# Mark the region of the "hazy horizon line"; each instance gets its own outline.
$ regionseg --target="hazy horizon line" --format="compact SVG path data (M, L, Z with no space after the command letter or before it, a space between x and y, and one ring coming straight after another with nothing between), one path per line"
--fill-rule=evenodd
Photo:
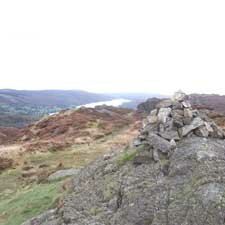
M54 88L50 89L52 88L44 89L25 89L9 88L0 88L0 90L4 90L21 91L80 91L94 93L100 93L104 94L102 93L115 94L119 93L130 94L136 93L139 94L156 94L167 95L165 94L161 94L160 92L156 93L155 92L139 91L129 91L129 92L127 91L123 92L125 91L121 91L117 92L119 91L114 92L110 91L111 92L103 91L94 91L83 89L64 89Z

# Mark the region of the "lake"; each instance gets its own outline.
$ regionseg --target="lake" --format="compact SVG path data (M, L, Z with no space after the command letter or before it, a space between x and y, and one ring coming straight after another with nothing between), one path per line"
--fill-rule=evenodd
M97 106L104 105L117 107L122 105L124 103L130 102L131 100L121 98L119 99L115 99L108 101L96 102L82 105L77 107L77 108L84 107L89 108L93 108Z

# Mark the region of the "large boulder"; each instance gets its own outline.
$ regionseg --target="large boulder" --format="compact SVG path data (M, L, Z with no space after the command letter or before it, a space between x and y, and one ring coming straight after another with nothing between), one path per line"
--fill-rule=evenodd
M182 136L185 136L189 133L197 128L198 128L204 125L204 121L200 118L198 117L194 119L193 120L190 125L185 125L182 129Z
M47 180L49 181L53 181L65 178L66 177L74 176L78 173L79 169L72 168L70 169L59 170L49 176Z

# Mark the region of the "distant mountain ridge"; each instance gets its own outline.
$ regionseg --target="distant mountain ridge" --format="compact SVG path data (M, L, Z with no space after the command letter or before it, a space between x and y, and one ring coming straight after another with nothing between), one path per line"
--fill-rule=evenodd
M212 110L218 113L225 114L225 95L211 94L190 94L189 97L189 99L193 107L193 108L202 109L207 109ZM141 113L145 113L149 114L151 110L153 110L156 106L162 99L155 97L154 98L150 98L138 105L137 110Z
M155 97L160 99L164 98L168 98L168 96L155 93L150 93L140 92L134 93L130 92L132 93L111 93L110 96L113 96L115 98L122 98L131 100L132 101L123 104L122 107L127 108L136 109L138 105L150 98L151 98Z
M0 89L0 126L7 127L23 127L38 119L47 114L56 112L66 108L72 108L81 105L94 102L111 100L113 98L107 95L101 94L97 94L79 90L42 90L38 91L34 90L22 90L4 89Z
M203 108L207 108L215 111L219 113L225 114L225 95L211 94L191 94L190 96L190 100L193 106L194 107Z
M76 106L88 103L106 100L110 100L113 98L109 96L102 94L97 94L79 90L36 90L21 90L5 89L1 89L0 92L0 104L14 105L22 106L27 105L32 106L55 107L55 106L60 107Z

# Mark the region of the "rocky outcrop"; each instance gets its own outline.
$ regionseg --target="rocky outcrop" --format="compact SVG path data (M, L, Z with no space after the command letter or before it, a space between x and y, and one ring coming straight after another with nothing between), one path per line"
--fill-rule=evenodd
M207 109L208 110L211 112L218 113L224 115L225 113L225 97L224 95L208 94L190 94L189 97L189 102L190 100L192 106L194 109L203 110ZM148 114L151 112L162 99L158 98L149 98L148 100L142 103L137 106L138 110L139 113Z
M54 225L59 225L57 220L55 216L56 211L57 210L54 209L50 210L37 217L30 220L22 224L23 225L33 225L37 224ZM51 220L55 220L54 224L53 222L52 224Z
M138 139L137 145L145 144L152 152L152 156L155 161L159 161L159 153L169 156L171 152L176 146L176 141L178 141L185 137L189 136L189 137L193 136L206 137L204 138L210 137L224 139L225 134L221 128L220 128L211 120L205 115L201 114L198 110L192 108L190 101L188 96L180 91L175 93L171 99L162 101L156 105L156 109L150 112L150 115L143 122L143 128L140 135Z
M72 176L76 175L79 171L79 169L76 169L73 168L69 169L59 170L49 176L47 180L51 182L52 181L58 180L59 179L63 179L63 178Z
M43 221L33 219L32 225L54 225L58 224L65 225L223 225L225 220L225 147L224 134L217 125L206 116L193 109L184 93L178 92L171 101L161 102L146 120L138 138L135 142L139 147L115 154L106 159L101 158L84 168L74 177L73 192L65 198L61 206Z
M140 103L137 107L137 111L140 113L148 113L155 109L156 105L163 99L157 98L153 97L155 98L151 98L146 101L147 102Z
M37 220L33 219L32 225L100 225L169 225L223 225L225 217L224 213L225 209L224 201L225 191L225 144L223 140L215 139L206 139L199 137L190 137L181 140L177 145L177 149L172 155L169 160L164 160L156 163L147 157L149 153L145 151L136 156L134 160L128 161L122 166L118 166L116 158L107 162L101 159L91 164L80 172L74 179L74 189L73 193L66 197L61 208L55 211L54 215L50 214L45 220ZM136 162L142 155L142 158L137 165Z

